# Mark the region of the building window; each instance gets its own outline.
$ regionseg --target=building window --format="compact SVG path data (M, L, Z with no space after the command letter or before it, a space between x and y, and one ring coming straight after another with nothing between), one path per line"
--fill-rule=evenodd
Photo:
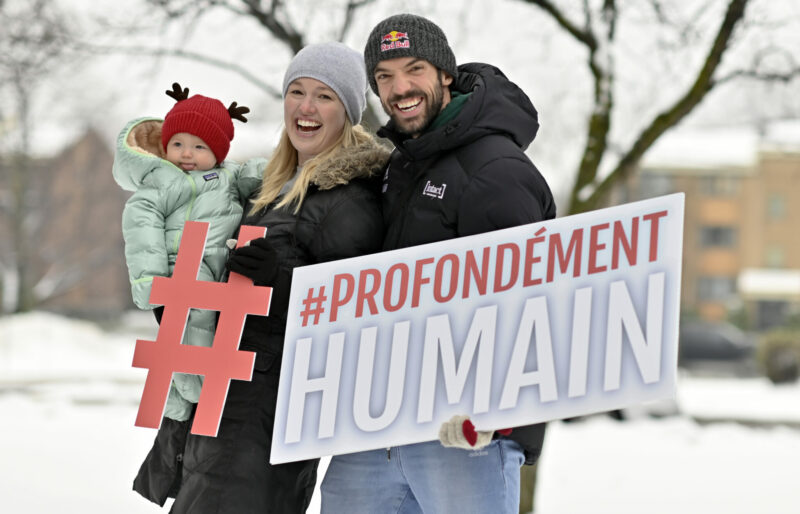
M728 299L736 293L736 278L723 276L707 276L698 278L698 299L708 301L723 301Z
M672 177L664 174L640 174L639 193L639 198L650 198L669 194L675 192L673 181Z
M782 195L774 193L768 196L767 201L767 215L769 219L775 220L779 220L784 218L786 211L785 199Z
M723 247L728 248L736 246L736 237L737 233L735 228L722 226L707 226L700 228L700 244L704 247Z
M766 267L771 268L783 268L785 264L785 260L783 248L777 245L769 245L765 250L765 263Z
M756 329L763 331L768 330L772 328L779 327L787 323L789 315L789 304L785 301L779 301L761 300L756 303L757 309Z
M730 196L738 194L740 182L738 178L726 175L701 176L699 188L701 193L710 196Z

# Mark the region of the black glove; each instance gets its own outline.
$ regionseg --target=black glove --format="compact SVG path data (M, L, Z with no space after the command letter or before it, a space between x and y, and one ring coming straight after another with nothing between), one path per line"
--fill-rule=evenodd
M158 324L160 325L164 310L164 306L160 306L153 309L153 313L156 319Z
M258 286L272 286L278 273L278 258L277 253L267 239L262 237L250 241L249 245L232 250L226 263L226 267L230 271L238 273L251 279Z

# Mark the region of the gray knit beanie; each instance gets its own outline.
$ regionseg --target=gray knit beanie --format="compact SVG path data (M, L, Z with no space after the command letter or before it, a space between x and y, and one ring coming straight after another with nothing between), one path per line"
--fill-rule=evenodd
M282 93L285 98L289 85L296 79L306 77L321 81L333 90L344 105L348 117L353 125L359 124L366 105L366 74L362 56L356 51L344 44L337 42L329 42L309 45L300 50L295 56L289 65L284 76Z
M413 14L398 14L387 18L377 24L368 37L364 52L367 77L374 93L378 94L377 85L374 78L374 70L380 61L400 57L415 57L423 59L429 62L439 69L448 72L455 80L457 76L456 59L444 33L439 26L427 19Z

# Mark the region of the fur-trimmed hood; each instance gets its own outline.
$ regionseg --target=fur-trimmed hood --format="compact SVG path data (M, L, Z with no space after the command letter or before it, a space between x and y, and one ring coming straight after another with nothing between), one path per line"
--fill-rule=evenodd
M130 191L138 190L147 175L158 169L165 169L176 178L182 176L182 171L164 159L165 155L161 143L161 132L163 120L156 118L138 118L128 123L118 135L113 170L113 175L118 184L124 189Z
M345 184L356 178L367 178L380 173L387 163L391 152L387 147L379 143L374 137L370 136L369 140L358 146L345 149L340 149L314 171L311 182L322 190L332 189L334 187Z

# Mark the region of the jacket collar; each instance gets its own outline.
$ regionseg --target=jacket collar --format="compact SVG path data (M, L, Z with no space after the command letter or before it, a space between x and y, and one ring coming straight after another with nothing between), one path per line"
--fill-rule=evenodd
M311 183L315 185L322 190L330 189L336 186L346 184L355 178L367 178L379 174L387 162L391 151L376 141L373 137L359 146L348 148L341 148L328 159L314 170L314 174L311 178Z
M410 160L421 160L429 158L441 152L466 145L486 135L499 134L511 138L523 151L533 140L538 130L538 113L525 93L513 83L496 67L480 63L471 63L458 66L458 78L451 88L461 93L471 93L456 116L442 126L430 129L415 139L396 131L394 123L390 121L378 131L378 135L390 139L400 153Z

